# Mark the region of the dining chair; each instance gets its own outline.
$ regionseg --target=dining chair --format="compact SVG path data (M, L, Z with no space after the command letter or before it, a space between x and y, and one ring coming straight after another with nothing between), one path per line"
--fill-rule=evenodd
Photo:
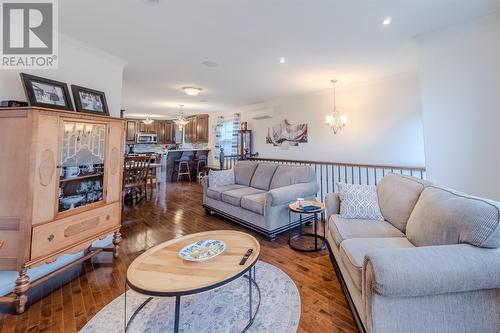
M147 200L147 180L149 172L150 164L150 157L146 156L136 156L132 157L126 157L124 161L124 170L122 192L123 190L123 201L125 202L126 196L130 194L133 203L134 198L137 201L145 197Z
M161 154L151 154L150 159L151 163L149 169L147 183L150 187L150 198L151 200L155 189L157 188L158 178L158 165L160 165L161 161ZM156 165L155 166L154 168L151 164L152 164Z

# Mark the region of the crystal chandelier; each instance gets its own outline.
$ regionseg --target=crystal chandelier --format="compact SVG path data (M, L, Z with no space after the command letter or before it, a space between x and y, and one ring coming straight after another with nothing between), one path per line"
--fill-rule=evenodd
M149 117L151 116L149 114L148 116L147 114L146 119L142 120L143 123L147 125L149 125L153 123L155 121Z
M184 115L184 113L183 109L184 105L182 104L179 105L180 109L179 111L179 115L175 120L174 118L174 123L179 126L179 130L183 130L182 129L188 122L188 121Z
M335 134L341 130L347 123L347 116L345 115L340 115L340 113L336 108L336 93L335 89L337 81L338 80L331 80L331 81L333 85L333 110L331 114L326 116L326 122L330 129Z

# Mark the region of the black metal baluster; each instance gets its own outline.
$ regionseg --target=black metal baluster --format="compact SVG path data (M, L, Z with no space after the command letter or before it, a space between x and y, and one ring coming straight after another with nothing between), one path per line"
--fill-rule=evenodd
M325 165L326 173L326 193L328 193L329 184L328 173L328 165ZM322 197L321 199L323 199Z
M332 177L332 192L335 192L335 184L334 169L333 164L330 164L330 166Z
M337 165L338 177L338 182L341 182L341 174L340 165Z
M325 197L324 196L323 187L323 168L321 164L320 166L320 170L321 168L320 175L320 182L321 186L320 184L321 192L321 198Z

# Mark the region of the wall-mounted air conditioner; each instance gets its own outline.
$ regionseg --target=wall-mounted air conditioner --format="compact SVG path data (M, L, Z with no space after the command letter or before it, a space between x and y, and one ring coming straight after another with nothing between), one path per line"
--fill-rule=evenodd
M274 116L274 112L273 108L269 107L267 108L259 109L250 111L250 118L254 120L268 119L273 117Z

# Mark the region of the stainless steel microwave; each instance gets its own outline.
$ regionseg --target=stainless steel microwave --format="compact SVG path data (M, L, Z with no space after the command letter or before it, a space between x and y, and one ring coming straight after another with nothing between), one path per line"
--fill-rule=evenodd
M139 133L137 134L136 143L146 143L153 144L157 143L157 136L156 134L144 133Z

